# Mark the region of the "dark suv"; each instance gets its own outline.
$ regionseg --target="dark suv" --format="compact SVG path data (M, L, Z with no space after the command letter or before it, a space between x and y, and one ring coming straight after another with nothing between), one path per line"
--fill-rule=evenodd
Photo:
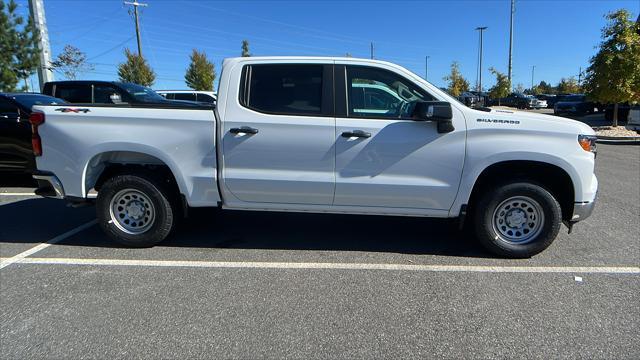
M573 94L564 96L558 101L554 104L554 115L563 115L561 114L575 115L579 116L595 112L596 105L592 102L587 100L586 96L582 94Z
M174 104L185 105L196 104L191 102L168 100L149 88L137 84L121 82L99 81L58 81L45 83L43 90L43 94L57 97L65 100L71 103L100 104L161 104L170 105Z
M510 95L504 98L500 99L500 105L505 106L514 107L520 109L527 109L535 107L536 100L534 97L530 96L520 93L511 93Z
M30 175L35 168L35 160L31 142L32 134L31 125L29 121L32 106L42 104L65 104L64 100L59 99L44 95L32 93L0 93L0 186L14 185L19 186L30 186L32 181ZM18 177L25 177L24 184L17 184L8 181Z

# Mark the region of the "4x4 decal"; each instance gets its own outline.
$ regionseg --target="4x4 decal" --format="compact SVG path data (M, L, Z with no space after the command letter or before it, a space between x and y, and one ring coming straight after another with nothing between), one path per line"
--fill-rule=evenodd
M79 112L85 113L90 112L90 110L86 108L58 108L54 110L57 111L59 111L63 113L81 113Z

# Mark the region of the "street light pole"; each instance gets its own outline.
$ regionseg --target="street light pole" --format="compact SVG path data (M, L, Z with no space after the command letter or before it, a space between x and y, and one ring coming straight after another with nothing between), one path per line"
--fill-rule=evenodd
M479 65L478 74L479 72L478 91L481 92L482 90L482 67L483 47L483 31L487 29L486 25L483 27L476 27L478 28L474 29L479 31L480 42L479 49Z
M429 56L425 56L425 80L429 81L428 80L428 59L431 57Z

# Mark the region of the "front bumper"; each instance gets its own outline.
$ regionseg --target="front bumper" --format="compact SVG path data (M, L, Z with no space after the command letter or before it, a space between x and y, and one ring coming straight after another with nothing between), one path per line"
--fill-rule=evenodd
M61 182L59 180L55 175L51 173L41 172L37 172L33 174L33 178L38 181L38 190L37 188L34 194L49 198L64 199L65 195L64 189Z
M593 201L576 203L574 205L573 214L570 222L576 222L581 221L589 217L592 213L596 202L597 196Z

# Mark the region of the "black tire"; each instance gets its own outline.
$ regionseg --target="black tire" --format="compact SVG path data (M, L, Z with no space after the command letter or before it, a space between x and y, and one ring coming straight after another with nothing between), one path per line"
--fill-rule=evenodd
M475 207L474 216L474 225L477 238L486 249L497 255L512 258L527 258L537 254L549 247L555 239L559 232L562 220L561 206L549 191L534 183L521 181L500 185L483 194ZM515 241L509 241L508 236L502 234L494 228L494 214L498 214L496 209L506 203L509 207L507 200L516 197L535 200L531 203L537 205L543 216L537 229L537 234L521 244ZM512 228L506 228L507 232ZM526 219L527 223L531 220Z
M115 241L121 244L132 247L150 247L159 243L169 236L175 225L177 210L171 193L163 183L155 179L150 175L141 174L137 175L117 175L107 180L99 190L96 204L97 218L100 226L107 235ZM113 197L129 189L146 197L148 205L152 207L153 215L146 225L144 231L140 233L130 233L125 230L123 223L119 223L111 208Z

